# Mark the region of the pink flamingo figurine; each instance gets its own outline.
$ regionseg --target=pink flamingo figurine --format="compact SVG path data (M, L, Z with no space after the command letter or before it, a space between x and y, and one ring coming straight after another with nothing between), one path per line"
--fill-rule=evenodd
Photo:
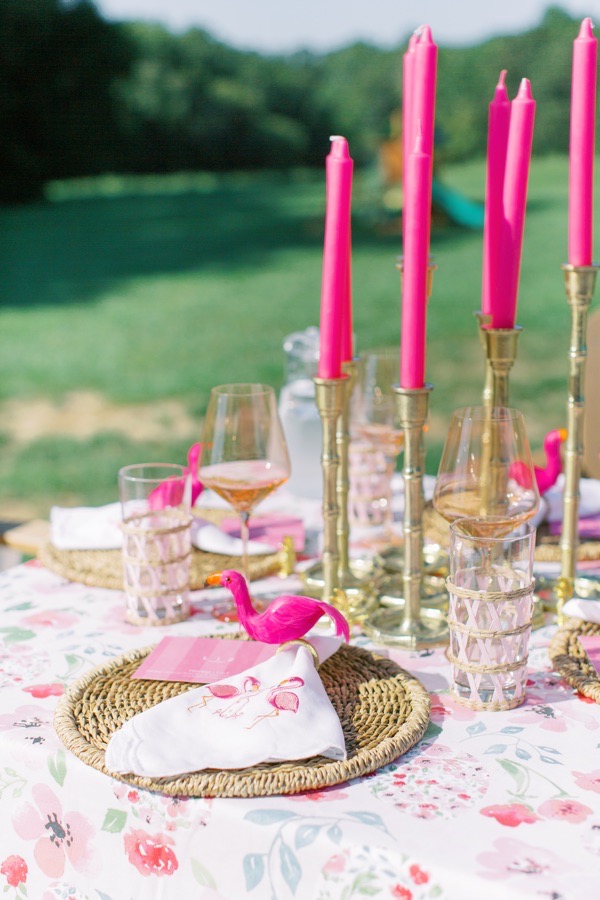
M562 463L560 450L562 443L567 439L567 433L566 429L558 429L548 432L544 440L543 446L546 458L546 465L544 468L538 467L534 467L535 474L539 492L541 494L547 492L555 483L562 470Z
M534 466L534 475L540 495L546 492L553 486L562 470L562 464L560 452L560 446L566 440L567 434L566 429L557 429L547 433L543 443L546 459L546 464L544 468ZM514 478L518 484L531 490L531 469L526 467L522 462L516 461L510 465L510 477Z
M164 481L152 490L148 497L148 502L151 509L162 509L168 506L177 506L182 502L185 483L185 478L177 478ZM193 505L203 489L203 485L198 478L198 463L202 448L202 443L195 443L190 448L187 455L188 471L191 476L191 505Z
M210 585L220 585L227 588L232 593L237 609L239 622L251 638L268 643L281 643L303 637L323 615L328 615L333 621L336 628L336 634L343 636L345 641L349 641L349 626L343 614L327 602L299 595L282 595L271 602L264 612L259 613L253 608L247 584L242 574L233 570L225 570L207 577L206 583Z

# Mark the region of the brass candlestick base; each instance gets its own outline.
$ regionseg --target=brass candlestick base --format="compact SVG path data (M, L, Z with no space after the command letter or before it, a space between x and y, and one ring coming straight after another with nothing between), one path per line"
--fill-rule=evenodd
M579 484L581 476L585 406L584 387L585 366L587 355L587 318L595 287L598 265L586 266L563 265L566 293L571 313L567 415L567 436L565 456L565 485L563 499L563 519L560 543L561 555L561 574L556 586L558 620L562 622L562 608L565 602L575 595L575 588L578 539Z
M399 608L378 610L366 620L364 627L367 634L382 643L402 645L413 649L444 642L448 633L445 616L440 610L423 609L421 605L423 574L423 492L424 454L423 429L427 418L430 384L420 389L406 389L395 386L398 417L404 433L404 457L403 474L405 483L404 538L403 605Z
M484 387L482 400L484 406L489 407L509 406L509 375L516 358L518 338L522 330L520 326L503 329L494 328L490 327L491 316L475 313L479 323L480 340L485 354L486 363Z

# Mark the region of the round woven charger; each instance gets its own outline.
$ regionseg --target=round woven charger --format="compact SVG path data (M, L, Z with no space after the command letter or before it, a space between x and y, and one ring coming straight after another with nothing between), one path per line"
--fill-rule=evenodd
M49 543L42 547L38 553L38 558L47 568L68 580L95 587L123 590L123 567L121 550L62 550ZM190 585L192 590L198 590L204 587L207 576L223 569L239 569L241 565L241 558L206 552L194 548L192 552L190 575ZM263 556L249 557L249 572L251 580L267 577L278 570L281 563L278 553Z
M551 641L549 648L549 655L554 668L566 681L580 693L600 704L600 676L590 661L584 647L578 639L580 635L595 635L600 634L600 624L592 623L573 618L567 620L564 626L559 629Z
M363 649L343 645L318 668L325 689L341 721L347 752L346 761L334 761L320 757L286 763L264 764L238 770L205 770L176 777L157 779L134 776L116 776L104 767L104 750L112 734L128 719L166 699L197 687L186 683L138 680L129 678L152 648L133 651L95 669L76 682L59 701L54 721L56 731L66 747L87 764L106 774L137 786L175 796L250 797L295 793L330 786L373 771L408 751L422 736L428 724L430 703L428 695L421 683L390 660L377 657Z

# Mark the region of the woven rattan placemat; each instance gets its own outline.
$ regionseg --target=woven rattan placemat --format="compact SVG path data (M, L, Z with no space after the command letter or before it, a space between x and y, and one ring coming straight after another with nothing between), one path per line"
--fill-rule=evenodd
M129 784L177 796L248 797L295 793L330 786L373 771L409 750L422 736L428 724L430 703L428 695L421 683L390 660L378 657L363 649L344 645L320 666L319 672L328 695L342 722L348 757L345 761L334 761L320 757L286 763L264 764L241 770L205 770L173 778L153 779L134 776L115 776ZM147 648L126 654L98 667L76 682L59 701L54 722L57 733L67 748L87 764L112 776L104 766L104 750L113 732L134 715L166 699L199 686L189 684L131 679L130 675L152 648Z
M584 647L578 639L580 635L595 635L600 634L600 624L593 623L571 618L556 633L549 646L549 655L554 668L566 681L580 693L600 704L600 676L590 661Z
M38 558L47 568L68 580L94 587L100 587L118 590L123 590L123 567L121 550L62 550L49 543L39 549ZM192 591L204 588L206 576L223 569L241 569L241 558L206 552L193 548L190 572L190 584ZM252 581L275 573L280 567L280 555L276 553L263 556L253 556L249 558L249 573Z

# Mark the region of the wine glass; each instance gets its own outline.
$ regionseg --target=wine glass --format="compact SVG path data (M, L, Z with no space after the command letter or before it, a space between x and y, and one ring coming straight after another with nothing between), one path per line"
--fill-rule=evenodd
M403 444L403 432L397 418L395 395L392 388L399 378L399 356L397 348L384 348L367 351L361 354L352 415L352 435L355 442L354 453L358 455L363 447L368 466L356 466L359 471L351 485L353 509L357 523L381 524L383 528L383 545L393 544L395 540L393 525L392 492L392 479L396 466L396 461Z
M202 450L199 469L199 477L203 484L228 502L239 514L242 545L242 571L249 584L248 553L249 521L250 515L259 503L290 477L290 466L287 448L278 414L274 389L268 385L253 383L239 383L217 386L212 389L204 423Z
M538 509L540 500L523 417L519 411L505 407L464 407L453 413L434 488L433 505L437 512L449 522L465 517L475 517L473 526L481 536L504 536L532 517Z

